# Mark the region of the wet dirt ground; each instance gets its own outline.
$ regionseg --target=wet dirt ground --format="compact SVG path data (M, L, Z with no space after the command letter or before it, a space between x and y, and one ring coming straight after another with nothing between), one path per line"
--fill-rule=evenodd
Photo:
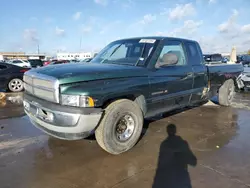
M97 144L94 138L78 141L63 141L48 136L34 127L24 115L20 101L13 98L0 106L0 188L8 188L90 188L129 188L133 187L144 188L185 188L220 188L224 187L231 188L239 188L250 187L250 144L249 140L250 130L250 94L237 94L233 108L207 105L183 111L166 114L164 118L147 121L144 126L143 135L138 144L130 151L118 156L111 155L102 150ZM175 127L177 132L173 135Z

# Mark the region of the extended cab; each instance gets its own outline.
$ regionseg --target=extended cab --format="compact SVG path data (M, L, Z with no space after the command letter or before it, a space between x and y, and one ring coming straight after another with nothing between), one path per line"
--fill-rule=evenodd
M106 46L90 63L76 63L43 67L26 72L24 76L25 87L24 100L24 108L32 123L40 129L49 134L60 139L73 140L85 138L95 132L97 142L103 149L112 154L119 154L128 150L134 146L141 135L144 119L175 109L203 102L218 94L220 105L229 106L232 102L237 76L242 72L243 68L241 64L229 65L225 64L205 65L202 52L198 43L194 41L184 39L163 37L142 37L115 41Z

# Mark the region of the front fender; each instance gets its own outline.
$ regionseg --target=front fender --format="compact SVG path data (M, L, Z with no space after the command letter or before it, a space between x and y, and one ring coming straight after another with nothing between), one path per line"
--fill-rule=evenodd
M149 88L149 86L148 77L144 76L146 77L136 77L126 78L114 79L100 80L85 82L76 83L64 85L61 85L60 88L62 94L77 95L85 95L90 96L95 99L96 106L100 107L104 105L107 101L112 100L118 98L128 98L132 97L134 99L139 96L142 95L146 97L148 96Z

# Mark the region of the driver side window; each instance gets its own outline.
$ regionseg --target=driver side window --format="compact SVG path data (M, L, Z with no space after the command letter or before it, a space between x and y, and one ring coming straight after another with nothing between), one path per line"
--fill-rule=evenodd
M159 63L160 65L163 61L164 63L164 58L168 55L173 55L177 56L177 63L173 65L185 65L187 64L184 51L181 43L177 43L175 44L168 44L164 45L164 46L158 59L156 65L156 67L159 67Z

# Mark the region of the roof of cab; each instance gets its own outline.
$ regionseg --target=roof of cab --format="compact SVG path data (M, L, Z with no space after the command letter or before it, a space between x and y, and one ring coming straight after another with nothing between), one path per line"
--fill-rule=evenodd
M161 36L147 36L143 37L139 37L127 38L118 39L120 40L124 40L139 39L152 39L159 40L170 39L174 40L185 41L196 42L196 41L188 39L180 38L171 37Z

